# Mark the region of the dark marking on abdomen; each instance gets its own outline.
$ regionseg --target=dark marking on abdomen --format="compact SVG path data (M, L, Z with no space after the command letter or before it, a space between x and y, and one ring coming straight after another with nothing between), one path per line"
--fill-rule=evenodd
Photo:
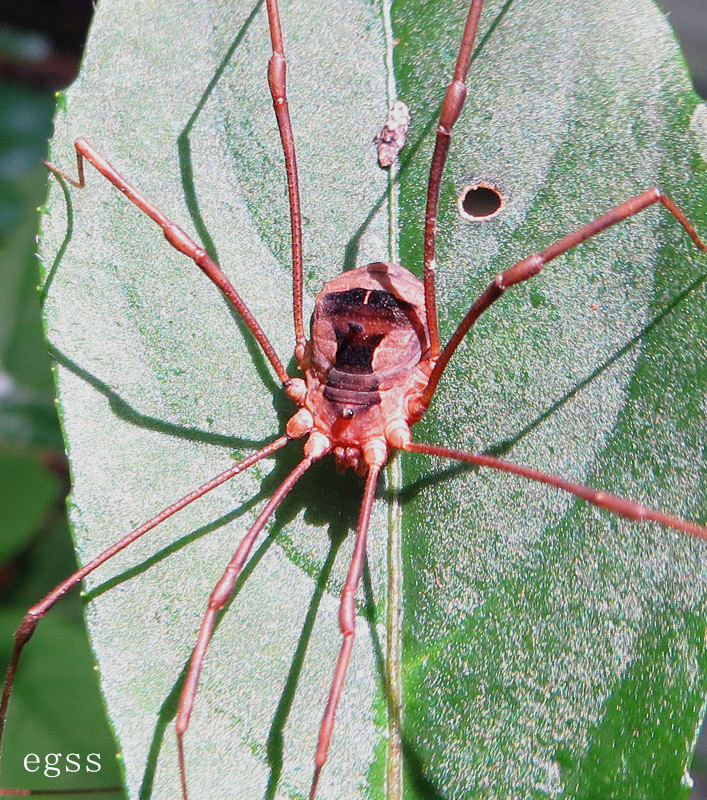
M323 302L323 309L326 314L336 315L367 308L376 311L376 317L394 319L400 317L401 312L409 312L414 308L411 304L397 297L390 292L382 290L373 290L361 288L355 288L346 291L330 293L325 296ZM407 313L402 315L407 317Z
M335 337L336 351L329 356L324 383L324 396L333 403L347 406L368 407L380 402L379 386L380 376L374 365L376 353L380 347L385 348L389 337L393 347L400 337L398 332L406 330L416 331L415 306L389 291L356 287L344 291L327 293L321 300L321 314L328 322Z
M334 328L337 344L337 350L334 365L335 369L345 372L360 374L369 374L373 372L373 357L375 349L384 337L384 334L367 334L361 324L348 321L346 329L335 324Z

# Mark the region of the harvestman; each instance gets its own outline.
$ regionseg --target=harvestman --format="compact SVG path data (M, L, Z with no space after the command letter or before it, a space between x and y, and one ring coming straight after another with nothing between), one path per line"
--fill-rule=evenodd
M286 94L286 64L277 0L266 0L273 54L269 60L268 79L284 152L291 219L295 356L305 379L289 376L267 337L220 267L183 231L135 189L82 137L76 141L78 181L48 163L49 169L79 188L84 187L84 158L161 227L168 242L191 259L216 284L256 338L289 397L300 407L287 423L285 434L167 507L71 575L28 611L17 631L0 706L0 735L3 727L20 655L40 619L63 595L104 562L181 509L294 439L306 437L303 458L278 488L246 534L211 595L180 695L176 726L183 798L188 798L184 745L202 666L218 615L231 595L253 545L272 514L298 480L314 462L332 453L339 468L351 468L366 477L353 554L342 594L339 617L343 640L319 733L310 798L314 800L333 731L335 716L354 642L355 626L355 598L362 574L371 509L380 472L392 449L444 457L498 469L558 487L609 511L637 521L652 521L707 539L707 528L616 496L484 454L469 453L442 446L413 442L410 429L427 410L450 358L473 324L509 287L537 275L544 265L606 228L659 202L674 216L701 250L707 249L679 208L659 188L651 187L536 254L530 255L495 277L466 314L447 344L441 348L435 296L435 250L437 211L441 179L448 152L452 129L466 98L465 82L484 0L471 0L454 74L444 97L429 177L424 235L424 276L422 282L402 266L379 262L345 272L325 285L317 297L310 341L306 338L303 317L302 225L295 151Z

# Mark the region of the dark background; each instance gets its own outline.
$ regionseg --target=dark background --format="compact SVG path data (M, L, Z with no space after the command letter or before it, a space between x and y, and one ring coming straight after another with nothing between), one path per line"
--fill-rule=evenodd
M63 507L68 487L68 472L54 408L50 364L43 345L35 287L38 273L34 254L38 207L45 201L46 173L40 162L45 155L54 107L54 91L68 85L76 75L93 10L93 0L0 0L0 664L8 659L13 629L28 606L76 568ZM25 777L11 771L10 762L22 763L20 753L49 751L62 734L73 751L90 752L101 749L104 769L85 786L111 786L120 783L112 743L92 669L92 658L83 629L80 597L75 593L62 601L45 624L41 647L28 646L14 705L19 711L9 725L13 737L6 740L4 785L32 785ZM707 6L704 0L660 0L686 54L697 93L707 98ZM696 785L690 799L707 800L707 737L701 737L692 770ZM78 698L74 681L62 683L60 676L86 674ZM122 797L120 790L102 797ZM73 775L68 785L79 787Z

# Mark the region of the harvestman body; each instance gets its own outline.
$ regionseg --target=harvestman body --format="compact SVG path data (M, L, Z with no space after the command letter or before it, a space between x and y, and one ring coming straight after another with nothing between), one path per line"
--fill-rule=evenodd
M241 543L211 595L181 693L176 723L183 798L188 798L184 745L202 666L219 612L226 605L255 541L276 508L312 462L332 453L339 468L351 467L366 478L353 556L341 598L340 619L343 640L319 734L310 799L315 799L320 772L326 760L336 712L354 642L355 599L363 567L370 514L380 470L394 449L441 456L499 469L556 486L605 509L637 521L650 520L707 539L707 528L619 497L492 457L412 441L411 426L425 414L449 359L475 320L511 286L537 275L544 265L588 238L658 202L671 212L702 251L706 247L677 206L657 188L651 188L556 242L541 253L531 255L495 277L466 315L445 347L440 346L434 286L436 223L440 184L454 124L467 97L465 83L483 0L472 0L454 73L443 103L429 178L424 237L424 281L397 264L375 263L344 273L325 285L317 298L310 341L305 337L302 306L303 281L301 216L295 151L286 96L286 64L277 0L266 0L273 52L269 64L268 79L284 150L291 218L296 358L305 379L289 376L263 331L224 273L202 248L119 175L85 139L77 139L78 181L49 164L49 169L79 187L84 187L83 160L87 160L157 224L173 246L190 257L221 290L259 343L290 398L299 406L283 435L160 512L66 579L28 612L17 630L0 706L1 734L21 652L39 621L58 599L97 567L174 513L296 438L305 438L304 457L274 493Z

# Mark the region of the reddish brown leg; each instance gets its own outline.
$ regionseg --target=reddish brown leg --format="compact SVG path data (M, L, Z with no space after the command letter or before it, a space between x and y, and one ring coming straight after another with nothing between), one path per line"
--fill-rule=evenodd
M495 277L484 292L477 299L461 322L445 347L432 372L421 403L425 409L430 403L442 374L455 350L481 314L500 298L508 287L526 280L538 274L545 264L607 228L636 214L657 202L662 203L677 219L697 246L704 251L707 247L699 237L694 228L674 202L657 187L653 187L629 200L556 242L540 253L529 256Z
M355 599L361 576L366 552L366 542L371 513L380 467L371 465L368 472L357 530L354 551L342 595L339 614L339 620L343 639L327 703L320 728L318 743L315 759L315 770L308 800L314 800L321 771L327 759L327 755L334 726L336 710L349 664L355 636Z
M426 318L430 339L430 355L434 360L440 355L440 345L435 290L435 253L438 203L439 199L441 180L450 145L452 129L460 114L466 98L466 79L483 3L483 0L471 0L470 7L452 81L448 86L442 107L428 183L424 238L424 286Z
M257 321L220 267L179 227L168 219L161 211L130 184L83 138L78 138L74 144L77 153L78 181L48 162L43 162L51 172L62 177L76 187L81 188L85 186L83 162L84 157L92 165L142 211L161 227L167 240L178 250L191 258L206 275L221 291L232 306L237 311L260 345L280 380L286 387L291 380L270 342Z
M0 788L0 796L5 797L40 797L44 798L48 796L68 797L87 796L94 799L96 795L109 794L119 794L123 796L124 792L122 786L116 786L114 787L103 787L84 789L63 790L59 789L39 790L9 789L4 789Z
M181 692L176 721L176 728L182 791L184 800L188 800L184 747L184 738L194 704L199 678L208 645L212 636L219 612L224 608L234 590L238 578L256 539L270 517L298 480L311 465L315 459L307 455L290 474L275 492L241 542L227 568L211 594L208 605L189 664L185 682Z
M639 503L605 492L530 468L514 464L492 456L476 453L470 453L441 446L412 442L403 449L413 452L459 460L512 473L533 480L551 485L575 495L599 507L636 521L652 521L693 535L707 540L707 528L693 522L649 508Z
M290 211L292 250L293 288L293 311L296 342L295 355L300 362L305 354L306 339L303 321L303 276L302 227L296 156L286 92L286 62L277 0L267 0L267 11L273 52L268 64L268 81L281 138L285 161Z
M55 604L68 591L94 570L146 533L188 505L252 465L283 447L290 439L286 436L282 436L228 469L166 508L114 544L66 579L26 613L15 634L15 644L7 670L0 706L0 741L3 732L8 706L21 653L24 647L31 637L39 621Z

